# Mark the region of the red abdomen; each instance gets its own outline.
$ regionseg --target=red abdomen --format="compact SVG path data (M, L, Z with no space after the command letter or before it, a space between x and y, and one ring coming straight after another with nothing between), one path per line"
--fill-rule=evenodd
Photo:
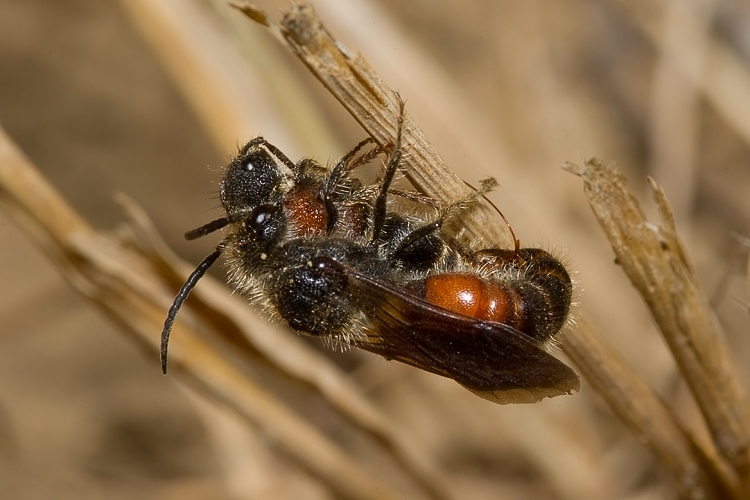
M454 274L435 275L426 279L424 285L424 299L437 306L458 314L478 319L493 321L514 325L518 312L516 302L518 298L509 290L505 290L493 282L472 274Z

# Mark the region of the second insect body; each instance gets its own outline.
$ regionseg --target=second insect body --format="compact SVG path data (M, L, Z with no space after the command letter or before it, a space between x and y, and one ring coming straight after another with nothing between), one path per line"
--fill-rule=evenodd
M575 373L542 348L565 323L570 303L571 281L564 267L546 251L538 249L475 249L442 230L445 220L466 209L477 196L435 209L433 218L388 208L395 195L390 186L401 161L401 119L394 146L365 149L370 141L364 141L329 170L306 158L296 164L260 137L248 143L226 169L219 193L227 215L186 235L192 239L228 225L225 239L191 276L172 307L163 332L163 363L166 363L166 344L171 324L185 296L208 267L223 253L226 257L231 283L255 304L305 334L321 337L329 342L352 345L453 379L482 397L497 402L529 402L577 390L579 381ZM380 183L364 187L353 174L358 167L384 153L388 161Z

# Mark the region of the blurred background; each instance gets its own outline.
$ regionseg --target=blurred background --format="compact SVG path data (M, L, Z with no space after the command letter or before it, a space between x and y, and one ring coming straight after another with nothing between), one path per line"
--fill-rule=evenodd
M700 416L642 302L621 272L582 195L581 181L559 167L595 156L618 164L649 215L653 211L645 179L650 175L665 188L685 243L727 334L738 372L747 386L750 356L747 271L750 204L750 3L737 0L647 1L552 1L321 0L313 4L330 31L351 49L361 53L389 85L405 98L407 109L451 167L471 184L492 175L501 183L492 197L525 245L552 248L576 272L578 312L587 314L603 335L696 434L706 434ZM0 123L63 196L98 229L114 229L123 217L112 196L123 191L143 206L171 247L186 260L196 264L217 241L184 242L182 233L218 216L216 193L220 169L243 142L260 133L294 159L309 155L325 163L345 153L366 135L331 96L267 32L221 2L184 1L1 0L0 5ZM337 498L325 484L275 446L266 430L251 427L160 374L157 356L136 346L108 317L71 290L49 260L0 212L0 491L5 499L160 498ZM449 381L361 354L324 352L343 367L393 423L420 441L444 473L448 498L673 498L675 488L647 449L616 419L583 379L581 393L528 406L497 406L476 398ZM301 414L353 455L378 444L364 443L323 403L307 404ZM390 465L388 475L377 475L408 498L428 498ZM256 1L276 21L288 2ZM363 463L374 472L386 458L377 454Z

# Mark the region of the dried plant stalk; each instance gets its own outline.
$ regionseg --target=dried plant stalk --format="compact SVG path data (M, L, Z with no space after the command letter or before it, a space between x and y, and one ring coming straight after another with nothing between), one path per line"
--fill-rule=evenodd
M653 181L649 179L662 222L660 227L647 221L637 202L627 188L625 178L615 167L596 160L589 160L583 169L568 164L567 169L584 179L584 191L600 224L605 231L615 252L618 262L647 303L702 411L719 452L732 465L746 489L748 484L748 426L750 422L750 407L736 373L722 332L703 292L685 250L676 233L672 214L663 192Z
M579 317L575 333L566 336L565 351L586 376L587 380L604 399L625 424L639 436L642 442L651 449L672 476L682 498L732 498L738 500L745 498L738 476L727 461L717 454L711 443L700 446L694 442L669 409L631 368L599 337L586 319Z
M691 71L689 66L693 61L694 54L690 53L684 60L677 61L687 80L701 90L704 97L717 113L721 115L743 139L746 143L750 143L750 116L746 111L750 106L750 70L742 55L721 37L713 36L707 42L705 59L707 66L704 72ZM635 25L657 48L660 44L662 25L661 16L655 16L646 4L637 3L620 0L613 0L613 4L622 8L623 12L633 20ZM687 22L694 26L700 26L708 16L701 8L711 7L705 1L703 5L681 4L681 12Z
M155 340L175 282L185 275L184 265L172 258L141 220L134 228L141 239L134 242L147 259L120 242L96 233L62 201L24 162L6 139L0 136L0 163L13 168L0 167L0 198L18 222L35 236L75 285L136 334L135 338L155 354ZM725 363L727 373L720 373L714 384L726 389L714 399L728 398L714 409L712 430L724 454L719 455L709 446L695 447L674 417L647 386L620 362L591 332L586 321L581 318L582 330L567 332L565 348L615 410L643 438L672 473L686 497L703 491L705 498L745 498L737 473L746 473L746 405L729 369L728 356L709 353L716 338L677 337L673 342L684 343L684 364L698 363L696 391L715 389L705 378L716 375L715 366ZM245 317L230 306L217 306L226 298L215 290L225 288L207 278L195 292L205 304L187 305L174 331L181 339L172 350L177 374L271 433L287 451L339 496L362 498L397 498L376 470L365 469L263 390L242 376L198 337L197 331L209 323L225 327L232 322L229 332L238 332ZM258 8L240 4L239 10L265 27L294 52L381 145L392 142L396 108L394 95L359 55L343 47L324 28L309 5L292 8L279 26L272 24ZM284 348L285 359L275 358L270 363L315 387L344 414L386 444L433 498L449 497L441 477L423 455L398 444L409 441L392 428L348 386L344 377L314 361L307 365L307 354ZM404 164L414 185L432 197L450 201L470 190L449 170L408 116L406 140L409 150ZM483 208L472 213L465 221L471 234L488 242L508 241L503 227L498 225L496 214ZM661 236L673 258L650 274L641 262L648 279L679 265L679 277L692 276L690 266L670 224L671 240L644 222L639 229ZM243 332L233 346L265 356L276 349ZM671 311L684 314L675 321L663 320L677 327L691 320L690 311L680 311L677 303L671 302ZM645 286L660 304L665 296L644 277ZM587 178L588 193L598 193L602 186ZM251 338L251 347L241 345L241 335ZM614 201L601 194L599 202L607 206ZM702 406L709 406L716 401L707 397ZM131 205L130 216L138 220ZM709 343L706 353L699 352Z
M262 10L251 4L231 4L251 19L266 27L307 66L311 72L351 114L368 134L381 146L392 144L394 140L398 105L394 91L387 86L361 55L348 49L327 31L310 4L295 5L286 12L280 24L273 24ZM407 147L403 162L403 172L416 188L429 196L445 201L452 201L470 194L471 190L446 164L407 112L405 117L403 142ZM509 238L503 227L496 224L497 216L490 207L478 206L462 221L468 233L479 241L508 242Z
M0 204L20 226L29 233L58 266L72 285L80 292L91 299L134 334L135 340L151 352L155 361L158 350L158 336L166 308L174 292L168 284L176 272L173 265L165 268L164 261L156 257L159 244L139 253L132 248L148 246L148 242L124 242L97 232L73 210L0 129ZM343 498L381 499L403 498L382 481L380 476L362 467L356 459L345 452L302 418L298 416L265 389L236 369L200 337L194 316L185 310L180 322L175 323L175 332L182 340L174 345L172 356L174 372L206 395L232 408L240 415L262 428L305 468ZM221 288L224 301L228 301L229 291L216 285L216 289Z
M250 4L233 4L236 8L255 21L266 27L297 56L379 144L388 144L393 138L393 115L396 104L392 92L377 76L361 56L348 50L328 33L310 5L293 6L285 15L280 25L272 24L263 11ZM618 413L649 441L657 455L674 475L682 491L694 493L700 491L718 498L728 491L740 499L742 495L736 473L709 449L702 453L693 444L674 418L648 387L629 370L629 383L620 385L622 398L629 399L628 390L633 389L644 404L638 408L628 405L620 406ZM411 153L404 166L410 180L419 190L439 199L450 200L466 190L462 181L452 174L424 136L407 116L407 141ZM618 385L623 372L619 359L606 350L595 336L573 331L565 336L571 347L566 348L590 377L602 383L598 388L603 392ZM500 241L494 229L497 225L479 213L466 221L471 234L489 241ZM723 448L723 457L744 455L741 438L734 444ZM714 472L696 471L707 462ZM743 475L741 463L732 461L736 471ZM739 439L742 433L733 433ZM679 246L680 256L685 254Z
M292 378L312 386L331 404L360 429L380 441L408 474L435 498L451 498L448 485L441 477L441 471L426 451L385 416L352 382L350 377L323 355L300 340L298 335L284 330L271 332L257 328L257 313L241 298L231 295L231 291L223 284L205 277L191 295L199 300L186 304L186 310L197 312L212 329L212 334L223 337L231 343L237 352L250 357L250 363L268 362L286 378ZM133 242L144 255L166 274L173 275L178 287L191 268L182 263L161 239L143 210L127 197L119 196L118 200L124 209L129 221L128 229L133 232ZM176 357L179 363L179 346Z

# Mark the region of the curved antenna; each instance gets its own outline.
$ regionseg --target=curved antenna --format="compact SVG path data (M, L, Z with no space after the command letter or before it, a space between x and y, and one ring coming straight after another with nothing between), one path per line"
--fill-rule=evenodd
M216 231L228 225L231 221L229 217L225 216L210 222L199 227L189 231L184 234L185 240L193 240L201 237Z
M485 194L481 194L482 198L498 213L508 228L514 243L514 249L516 254L518 254L520 247L520 241L517 237L509 221L502 212ZM475 191L480 191L469 183L465 181L464 182L466 185ZM494 179L491 180L495 183ZM488 180L484 180L483 183Z
M167 373L167 356L169 337L177 314L190 293L200 279L204 276L207 271L216 261L222 253L224 249L223 243L217 247L215 251L206 257L202 261L190 275L185 282L176 296L165 320L161 335L160 354L161 366L163 375Z
M278 159L289 169L294 172L296 168L295 164L282 152L275 146L266 141L262 136L258 136L245 144L240 150L236 157L231 161L233 162L238 158L246 154L255 146L262 145Z

